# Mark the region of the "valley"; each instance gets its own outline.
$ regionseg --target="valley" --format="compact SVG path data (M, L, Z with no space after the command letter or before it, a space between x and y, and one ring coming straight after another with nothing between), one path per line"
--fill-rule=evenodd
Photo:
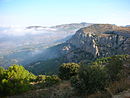
M2 27L0 29L1 36L0 41L0 62L1 60L0 65L6 67L6 68L12 64L20 64L25 65L31 63L32 61L36 61L42 59L43 60L49 58L44 56L41 58L41 55L44 54L47 49L48 48L64 42L70 38L75 32L77 30L80 28L90 25L90 23L75 23L73 24L67 24L55 26L49 27L35 26L31 26L24 28L16 27L12 27L8 28Z
M0 98L130 98L130 0L0 0Z
M59 65L63 63L73 62L78 63L88 64L98 58L107 57L115 55L123 55L130 54L130 29L126 27L122 27L114 25L108 24L93 24L93 25L83 28L79 29L72 37L65 42L49 48L49 53L54 55L55 57L56 58L51 58L48 60L40 60L37 62L32 63L26 68L35 73L37 73L37 69L40 74L42 74L42 71L44 75L47 71L47 73L53 73L52 68L52 66L56 66L54 67L54 72L55 72ZM50 71L47 70L51 69Z
M1 53L0 63L5 66L0 67L0 96L10 98L23 98L21 97L29 98L27 97L33 98L34 96L37 98L98 98L96 97L103 98L113 98L117 96L122 98L128 96L129 96L129 92L130 86L129 82L130 70L130 31L129 27L123 27L110 24L90 24L86 26L78 29L78 30L74 28L69 29L71 33L68 33L69 31L62 32L59 34L56 32L34 35L25 36L21 36L25 39L23 41L20 35L19 37L21 38L18 42L16 41L17 37L12 40L5 40L10 44L4 44L5 41L1 42L6 46ZM27 29L33 29L37 30L43 28L43 27L32 26ZM70 27L63 26L64 30ZM61 30L62 25L58 26ZM11 44L14 44L14 46L10 47ZM75 33L73 30L75 29ZM81 25L82 23L78 24ZM73 32L72 34L71 29Z

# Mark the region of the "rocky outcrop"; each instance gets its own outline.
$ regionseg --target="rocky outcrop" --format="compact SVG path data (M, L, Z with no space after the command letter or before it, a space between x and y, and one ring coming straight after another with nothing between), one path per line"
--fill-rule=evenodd
M42 56L41 58L48 57L48 58L46 61L41 59L42 60L38 62L34 62L34 63L29 65L27 69L36 73L43 72L49 72L48 69L51 69L50 72L56 72L58 68L62 63L73 62L85 64L87 65L97 58L104 57L108 57L114 55L126 54L130 54L130 29L125 27L121 27L113 25L107 24L95 24L88 27L83 28L79 30L68 40L64 43L54 46L48 49L47 50ZM125 66L129 66L130 65L126 63ZM52 67L53 65L53 69Z
M66 54L66 56L69 60L73 60L75 56L76 57L75 59L79 57L82 50L84 53L82 54L88 58L106 57L109 56L123 54L130 54L130 29L125 27L120 27L115 25L105 24L95 24L88 27L83 28L77 31L75 35L70 39L66 42L66 43L62 48L61 50L63 54ZM75 54L75 51L78 51L78 53L76 52Z

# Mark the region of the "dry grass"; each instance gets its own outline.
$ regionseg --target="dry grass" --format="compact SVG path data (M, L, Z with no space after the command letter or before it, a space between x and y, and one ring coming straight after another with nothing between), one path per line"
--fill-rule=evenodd
M73 91L71 87L71 85L69 81L63 81L62 83L55 85L54 86L42 89L32 90L27 92L20 95L18 95L7 97L8 98L77 98L75 97L71 97L74 96Z
M130 81L127 79L121 79L123 80L117 81L111 84L109 88L110 90L114 95L124 91L125 90L129 89L130 87L130 82L129 84Z
M29 91L20 95L18 95L7 97L8 98L112 98L113 95L113 98L130 98L130 79L123 79L119 81L117 81L113 83L108 87L109 91L106 91L98 92L94 94L92 94L88 96L86 95L87 96L83 95L85 96L78 95L78 94L74 92L73 88L71 86L70 81L63 81L59 84L55 85L54 86L42 89L40 89L40 88Z
M107 92L98 92L94 94L88 96L87 98L111 98L111 95Z

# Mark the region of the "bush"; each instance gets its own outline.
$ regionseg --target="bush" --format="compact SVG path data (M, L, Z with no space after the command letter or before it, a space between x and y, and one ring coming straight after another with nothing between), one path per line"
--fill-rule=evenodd
M7 78L10 79L14 79L18 80L21 79L29 81L32 79L35 79L36 77L36 76L28 71L22 66L21 66L14 64L14 65L9 67L6 72Z
M105 87L109 87L107 86L109 85L115 81L120 81L122 79L126 78L127 74L124 69L124 68L123 64L127 62L124 62L127 60L128 56L129 55L116 55L116 56L101 58L102 59L98 59L89 66L84 67L80 69L79 74L76 76L72 77L71 82L72 86L80 93L85 93L89 94L94 93L101 90L104 90Z
M36 76L29 72L22 66L16 65L12 65L14 66L11 66L6 70L2 68L0 68L0 95L4 96L7 95L12 95L20 93L26 91L30 89L30 83L29 85L30 80L36 78Z
M60 78L58 76L54 75L52 76L46 76L44 84L44 87L48 87L58 83L60 82Z
M36 81L40 81L38 82L42 81L45 81L46 77L45 75L38 75L36 79Z
M91 64L96 65L106 66L105 67L107 72L109 76L109 79L112 83L112 81L116 81L121 79L127 76L127 74L125 70L123 69L125 69L123 65L127 62L129 61L127 61L129 57L129 55L117 55L110 57L106 57L98 59L94 62Z
M81 70L80 70L78 75L72 78L71 81L72 87L74 87L76 91L78 91L80 93L85 93L89 94L94 93L101 90L105 90L104 89L107 84L107 78L108 78L105 68L103 66L99 66L93 65L95 66L89 66L81 68Z
M26 82L22 80L8 80L4 79L3 78L2 83L0 83L1 84L0 95L4 95L2 96L8 95L12 95L24 92L30 89L30 87L29 83Z
M0 67L0 82L5 76L4 77L5 69L2 67Z
M109 76L110 81L115 81L119 80L124 77L125 77L126 74L125 74L123 66L123 60L120 60L122 59L115 57L117 56L113 56L110 62L105 65L107 66L105 66L107 70L107 72Z
M61 65L59 69L59 77L64 80L68 80L73 76L77 75L77 74L79 71L80 65L76 63L65 63Z

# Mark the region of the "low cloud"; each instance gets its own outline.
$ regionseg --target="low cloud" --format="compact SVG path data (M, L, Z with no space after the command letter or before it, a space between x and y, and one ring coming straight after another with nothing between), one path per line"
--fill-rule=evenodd
M38 34L47 33L51 33L55 31L57 30L52 28L47 27L43 27L39 28L41 27L37 28L33 28L27 29L26 27L12 26L8 27L2 26L0 28L0 33L3 34L17 36L22 36L28 34Z

